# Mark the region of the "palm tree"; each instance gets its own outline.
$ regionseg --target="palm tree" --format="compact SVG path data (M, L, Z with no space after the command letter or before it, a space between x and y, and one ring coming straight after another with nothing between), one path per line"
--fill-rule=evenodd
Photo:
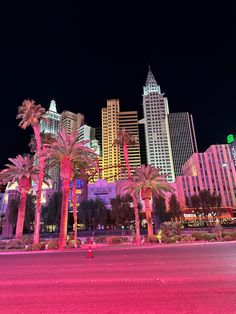
M45 110L39 103L38 106L34 100L24 100L21 105L18 109L18 114L16 119L21 119L19 126L25 130L29 125L33 128L36 141L37 151L39 157L42 148L42 144L40 134L40 121L45 113ZM34 243L38 243L39 241L40 224L41 202L42 185L43 183L44 177L45 159L41 156L39 159L39 174L38 187L36 204L34 234Z
M7 159L13 164L6 164L7 169L2 170L0 173L0 182L4 184L8 182L12 184L17 181L20 194L20 205L19 205L17 221L16 232L15 239L21 239L23 234L23 228L24 224L25 214L27 195L31 187L31 181L38 182L38 167L34 166L34 160L28 155L25 156L19 155L15 158L11 158Z
M77 240L77 206L76 187L76 179L79 178L87 182L96 175L99 166L98 165L98 159L96 158L85 158L87 159L81 158L83 159L76 160L73 165L73 173L72 200L73 216L74 220L74 240Z
M132 180L131 184L133 185L133 188L138 195L139 193L143 201L144 199L145 207L146 217L148 225L148 236L154 235L153 234L152 220L151 211L150 201L152 198L153 194L157 195L164 196L164 192L174 192L174 189L167 183L165 179L165 175L160 175L160 169L154 167L150 165L143 165L139 168L137 168Z
M117 145L123 147L123 152L128 174L128 177L130 180L131 174L129 161L128 152L128 147L126 146L132 146L136 144L137 142L136 137L130 133L128 132L126 132L125 128L122 128L121 131L118 131L118 134L116 139L113 144L113 145Z
M132 180L127 180L123 186L122 185L121 192L123 194L130 194L130 197L131 195L133 201L133 205L135 216L135 222L136 240L136 244L138 244L138 246L141 242L140 227L139 211L138 206L138 195L136 190L136 186L133 184Z
M84 141L77 143L77 136L76 131L68 135L64 128L57 134L56 141L50 144L45 144L46 152L45 150L44 157L51 161L49 162L54 165L57 161L60 165L60 174L62 182L62 201L61 218L60 227L59 248L65 247L66 242L67 229L68 219L68 200L69 194L70 182L73 178L74 164L77 161L85 161L91 159L96 159L97 157L96 153L85 145L88 141Z

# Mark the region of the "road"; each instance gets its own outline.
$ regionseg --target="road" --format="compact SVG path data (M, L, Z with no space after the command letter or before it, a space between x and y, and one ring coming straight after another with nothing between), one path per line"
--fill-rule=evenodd
M208 243L210 244L175 245L154 247L109 249L93 249L93 258L86 258L88 251L64 252L42 252L18 254L0 254L0 314L11 313L51 313L144 313L236 313L236 243Z

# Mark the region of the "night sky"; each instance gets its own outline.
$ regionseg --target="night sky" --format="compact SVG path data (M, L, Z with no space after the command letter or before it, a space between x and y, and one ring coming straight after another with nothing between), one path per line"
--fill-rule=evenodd
M150 64L153 73L168 99L170 112L187 111L193 114L199 151L203 151L212 144L225 143L228 133L236 133L236 99L235 95L236 77L236 34L235 29L236 11L233 5L207 1L208 5L200 1L181 2L177 1L147 1L139 5L135 2L121 6L120 2L112 1L107 4L98 0L96 5L88 1L86 5L61 5L57 4L48 6L36 5L33 0L30 5L19 4L1 8L0 27L1 54L0 65L1 143L0 168L7 162L7 157L13 157L28 151L29 136L33 129L26 131L19 128L16 118L17 108L25 98L32 98L48 109L51 98L55 99L59 112L66 110L83 113L88 124L92 126L101 126L101 108L106 106L106 99L119 98L122 110L138 110L142 119L142 91Z

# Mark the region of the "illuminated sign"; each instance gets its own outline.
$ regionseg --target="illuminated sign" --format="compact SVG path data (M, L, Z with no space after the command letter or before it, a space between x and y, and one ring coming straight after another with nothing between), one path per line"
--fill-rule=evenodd
M235 138L233 134L229 134L227 137L227 143L229 144L233 143Z

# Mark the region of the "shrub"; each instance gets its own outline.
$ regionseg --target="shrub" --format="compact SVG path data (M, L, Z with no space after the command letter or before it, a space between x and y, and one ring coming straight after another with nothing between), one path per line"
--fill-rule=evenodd
M200 240L210 241L211 239L215 239L215 235L216 234L212 233L196 232L192 234L192 237L196 239L195 240L199 241Z
M157 236L153 235L152 236L148 236L146 241L149 243L159 243L158 238L157 240Z
M228 235L227 235L223 237L223 240L226 241L232 241L233 240L232 236Z
M119 244L123 242L123 237L111 237L107 239L109 244Z
M8 249L21 249L25 248L25 245L23 241L19 239L13 239L9 241L8 241L5 248Z
M75 240L69 240L68 245L67 243L67 247L72 248L76 248L80 246L81 242L81 240L79 239Z
M58 247L58 240L52 240L46 243L48 249L57 249Z
M176 241L180 241L184 238L185 240L186 236L184 237L183 237L179 235L174 235L172 238ZM187 236L187 238L188 238L188 237Z
M231 236L235 241L236 239L236 231L232 231L234 232L231 232Z
M96 237L95 240L96 243L105 243L107 241L107 237L105 236L98 236L100 237Z
M25 235L23 236L21 241L26 245L31 244L33 244L33 236L31 235Z
M130 238L126 237L121 238L123 239L123 242L128 242L130 240L128 239Z
M232 236L232 233L230 232L224 231L223 230L222 235L223 238L227 236Z
M182 236L180 240L182 242L187 242L192 241L190 240L194 238L187 236L186 236Z
M168 244L173 243L177 242L176 241L174 237L167 237L164 242Z
M5 241L0 241L0 249L5 249L7 244L7 242Z
M29 246L31 246L32 250L36 250L36 251L40 250L44 250L45 248L46 243L44 242L38 242L40 243L35 243L31 245Z

